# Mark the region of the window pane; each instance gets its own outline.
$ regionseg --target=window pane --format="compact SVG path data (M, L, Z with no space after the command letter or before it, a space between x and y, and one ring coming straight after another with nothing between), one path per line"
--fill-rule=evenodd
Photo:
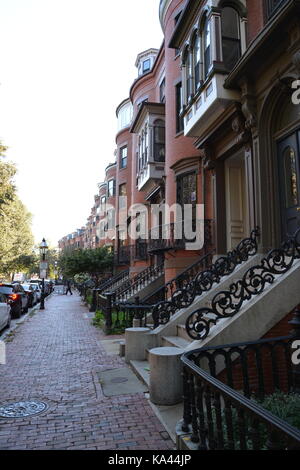
M239 16L237 12L233 8L229 7L225 7L222 11L222 35L228 38L237 39L239 39L240 36L239 31Z
M150 59L148 59L144 61L143 64L143 72L145 72L149 70L150 70Z
M241 54L240 53L240 44L239 40L225 39L223 37L223 60L227 70L232 70L239 59Z
M209 21L206 21L204 32L204 66L205 78L208 75L211 63L211 57L210 38L210 25Z
M194 43L194 66L195 84L196 91L200 83L200 69L201 55L200 40L199 36L197 36Z
M286 203L286 207L289 208L299 205L298 186L296 166L296 157L294 149L288 146L284 153L284 159L285 183Z

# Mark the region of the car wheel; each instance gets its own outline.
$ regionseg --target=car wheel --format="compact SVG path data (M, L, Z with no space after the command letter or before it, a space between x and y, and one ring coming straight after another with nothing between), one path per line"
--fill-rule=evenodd
M12 315L11 317L11 312L9 312L8 320L7 323L6 328L9 329L11 325Z
M12 311L11 312L13 318L21 318L22 310L20 303L16 308Z
M26 305L27 306L23 309L23 313L26 314L28 311L28 307L29 309L28 301Z

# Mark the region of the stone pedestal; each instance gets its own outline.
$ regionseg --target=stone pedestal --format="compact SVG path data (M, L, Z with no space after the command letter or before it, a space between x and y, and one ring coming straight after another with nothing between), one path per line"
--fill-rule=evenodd
M129 363L132 360L137 360L141 361L146 359L146 350L148 346L147 335L150 331L150 328L127 328L125 331L125 362Z
M150 350L149 354L150 372L150 400L157 405L173 405L182 401L183 397L183 393L182 378L181 374L182 370L182 363L180 359L185 350L174 347L158 347Z

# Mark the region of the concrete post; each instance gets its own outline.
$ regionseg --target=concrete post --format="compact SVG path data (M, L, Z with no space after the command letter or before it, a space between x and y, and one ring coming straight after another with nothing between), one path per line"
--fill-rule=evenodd
M125 360L127 364L132 360L137 360L142 361L146 359L146 350L148 347L148 333L150 332L150 328L127 328L125 331Z
M182 363L180 359L185 350L173 347L160 347L149 350L150 376L150 400L157 405L173 405L182 401L183 397L183 388L181 372L182 372Z

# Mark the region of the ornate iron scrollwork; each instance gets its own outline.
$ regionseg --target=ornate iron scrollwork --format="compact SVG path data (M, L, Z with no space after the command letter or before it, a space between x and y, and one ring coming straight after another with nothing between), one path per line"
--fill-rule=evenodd
M260 264L253 266L247 270L242 279L230 285L229 289L217 293L212 300L210 308L201 308L192 313L187 319L186 324L186 329L189 336L194 340L203 340L208 336L211 324L216 324L218 320L231 317L237 314L240 310L244 302L263 292L266 286L272 284L275 280L277 276L286 273L292 267L295 260L300 258L300 228L294 235L282 244L281 248L270 251L267 256L262 259Z
M183 308L187 308L194 302L195 298L205 292L209 291L215 283L219 283L222 277L230 274L235 270L237 266L246 261L252 256L256 254L258 249L257 240L259 236L259 228L255 228L251 233L249 238L242 240L236 248L225 256L219 257L211 267L200 272L189 282L180 288L173 292L170 299L157 303L154 307L153 312L154 328L167 323L175 312ZM212 320L202 320L198 322L202 329L209 331L209 326Z

